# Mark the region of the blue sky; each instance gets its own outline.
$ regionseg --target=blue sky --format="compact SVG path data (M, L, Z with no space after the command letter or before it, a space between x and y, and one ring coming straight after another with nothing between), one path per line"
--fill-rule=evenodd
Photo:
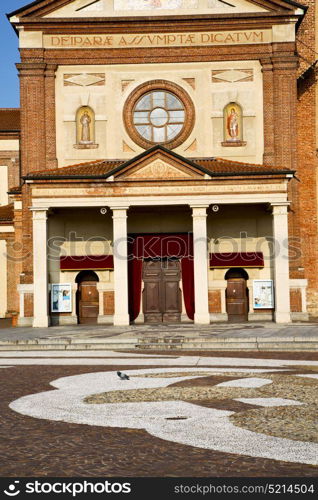
M18 49L18 38L10 24L6 16L6 14L32 2L34 0L0 0L0 76L0 107L19 107L19 80L15 63L20 61Z

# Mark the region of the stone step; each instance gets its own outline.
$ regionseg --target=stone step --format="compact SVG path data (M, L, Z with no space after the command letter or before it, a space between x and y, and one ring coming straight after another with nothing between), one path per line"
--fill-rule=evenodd
M259 338L255 337L237 338L215 338L203 339L199 337L192 338L186 337L128 338L112 338L103 339L39 339L27 340L5 341L0 341L0 352L8 351L55 350L66 350L70 351L85 350L89 351L112 350L168 350L223 350L221 351L242 350L275 351L318 351L318 339L311 337L302 338L298 337L283 337Z

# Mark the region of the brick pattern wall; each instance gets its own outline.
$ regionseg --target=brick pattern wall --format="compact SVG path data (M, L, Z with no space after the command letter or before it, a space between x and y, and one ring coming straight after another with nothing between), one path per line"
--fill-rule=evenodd
M290 298L291 312L301 312L302 310L301 291L298 289L291 289L290 292Z
M24 313L25 317L33 317L33 294L29 293L25 293L27 294L24 294L24 309L25 309Z
M113 315L114 313L114 292L110 291L108 291L103 293L104 307L104 315Z
M299 2L309 7L297 35L297 49L300 56L299 75L303 74L303 78L298 79L298 107L297 111L298 127L298 157L297 176L299 180L298 185L298 214L297 223L301 240L302 262L304 270L303 277L308 279L308 288L307 295L309 316L318 317L318 263L317 216L317 155L316 150L317 146L316 135L316 111L317 89L316 77L313 71L307 68L317 59L315 44L315 39L317 31L315 11L316 7L316 0L307 0Z
M210 313L221 313L221 291L219 290L209 290L208 294L209 310Z

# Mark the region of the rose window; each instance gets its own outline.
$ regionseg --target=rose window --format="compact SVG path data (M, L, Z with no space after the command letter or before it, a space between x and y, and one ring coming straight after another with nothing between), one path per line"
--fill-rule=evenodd
M183 103L178 97L171 93L166 91L152 91L142 96L136 103L133 113L133 123L138 133L143 139L156 143L165 143L171 141L179 135L183 128L185 120L185 111Z

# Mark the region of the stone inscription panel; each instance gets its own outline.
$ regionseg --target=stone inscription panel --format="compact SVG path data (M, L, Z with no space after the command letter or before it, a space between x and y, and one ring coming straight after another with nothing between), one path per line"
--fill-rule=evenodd
M216 186L207 185L175 186L156 186L156 194L163 196L167 195L188 194L190 190L192 194L201 194L232 193L264 193L273 192L277 193L286 192L287 185L283 183L275 184L262 184L238 185ZM142 195L153 195L153 187L141 187L139 186L131 187L102 186L104 187L85 188L69 188L65 189L53 188L32 188L32 198L45 197L56 197L60 198L78 196L124 196L131 195L135 196Z
M272 42L272 31L268 29L264 30L255 30L233 31L193 33L168 33L146 34L129 34L73 35L44 35L44 47L48 49L80 49L87 48L102 49L113 48L164 47L214 46L223 45L262 44Z

